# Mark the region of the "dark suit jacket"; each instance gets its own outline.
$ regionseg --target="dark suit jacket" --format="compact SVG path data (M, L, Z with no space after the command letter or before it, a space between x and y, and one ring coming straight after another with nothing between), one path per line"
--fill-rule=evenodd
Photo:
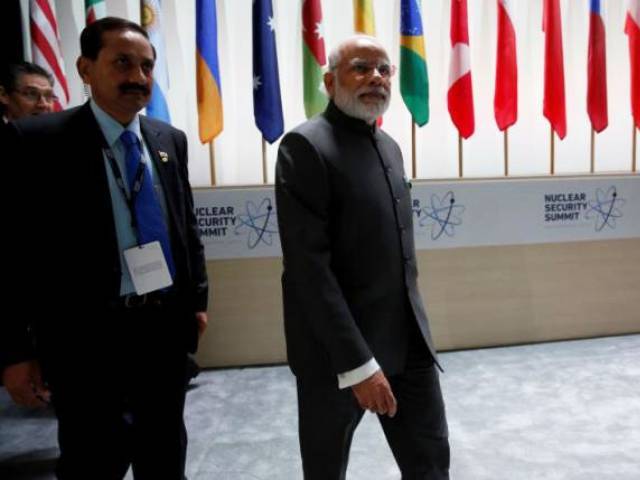
M90 345L101 342L101 329L112 327L100 322L100 317L119 296L121 270L111 201L102 149L106 143L88 103L83 106L55 114L33 117L17 122L9 133L8 145L15 174L9 180L17 183L22 195L13 197L18 203L7 227L15 241L19 263L13 270L12 301L17 309L1 322L0 348L5 365L31 358L36 354L33 348L34 339L40 356L55 357L69 348L76 350L86 342ZM141 130L163 187L168 211L169 232L176 271L173 288L177 316L175 328L176 341L184 341L185 350L196 350L197 328L194 312L206 310L208 290L203 249L198 236L187 170L187 142L184 133L164 123L141 116ZM158 156L160 151L167 153L169 160L163 163Z
M293 372L299 377L327 377L359 367L374 356L387 376L401 372L405 364L411 321L416 321L435 359L427 318L417 286L417 269L414 247L410 188L404 176L401 152L397 144L384 132L346 115L331 102L326 111L288 133L281 142L276 169L276 199L284 265L282 281L288 359Z

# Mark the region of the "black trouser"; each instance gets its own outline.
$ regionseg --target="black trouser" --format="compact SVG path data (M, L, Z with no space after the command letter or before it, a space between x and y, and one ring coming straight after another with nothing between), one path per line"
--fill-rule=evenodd
M424 341L420 336L414 335L409 349L406 367L403 373L388 378L399 408L395 417L378 416L390 447L401 471L403 480L448 480L450 454L444 404L439 384L438 373ZM350 388L338 390L335 383L320 384L298 379L299 426L300 442L305 480L345 480L350 447L353 434L364 413L358 404Z
M95 342L87 338L88 347L82 352L68 352L76 357L64 355L57 361L52 384L53 401L59 423L58 437L61 454L56 472L60 479L121 480L131 465L135 479L161 479L182 480L184 476L187 437L183 419L185 396L186 352L175 332L175 318L162 307L144 306L130 309L121 308L108 312L99 326L92 327L93 319L88 318L87 331L93 330Z

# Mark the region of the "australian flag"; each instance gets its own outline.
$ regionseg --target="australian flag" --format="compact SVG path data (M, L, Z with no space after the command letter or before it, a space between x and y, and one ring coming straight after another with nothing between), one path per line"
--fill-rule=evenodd
M253 89L255 121L265 140L273 144L282 134L284 129L275 37L275 25L271 0L254 0L253 5Z

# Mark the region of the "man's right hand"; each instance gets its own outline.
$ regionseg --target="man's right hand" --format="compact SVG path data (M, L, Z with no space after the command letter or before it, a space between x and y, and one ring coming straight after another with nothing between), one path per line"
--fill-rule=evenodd
M390 386L382 370L378 371L362 382L351 387L356 398L361 408L382 415L387 415L394 418L397 410L397 403Z
M37 361L33 360L10 365L4 368L2 375L3 383L15 403L24 406L33 408L46 406L49 403L50 393L43 384L40 368Z

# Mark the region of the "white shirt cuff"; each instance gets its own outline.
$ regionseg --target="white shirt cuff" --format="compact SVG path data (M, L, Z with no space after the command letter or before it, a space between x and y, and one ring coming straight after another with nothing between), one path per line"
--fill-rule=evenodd
M352 370L338 374L338 385L339 389L344 389L357 384L365 380L381 369L373 356L368 362Z

